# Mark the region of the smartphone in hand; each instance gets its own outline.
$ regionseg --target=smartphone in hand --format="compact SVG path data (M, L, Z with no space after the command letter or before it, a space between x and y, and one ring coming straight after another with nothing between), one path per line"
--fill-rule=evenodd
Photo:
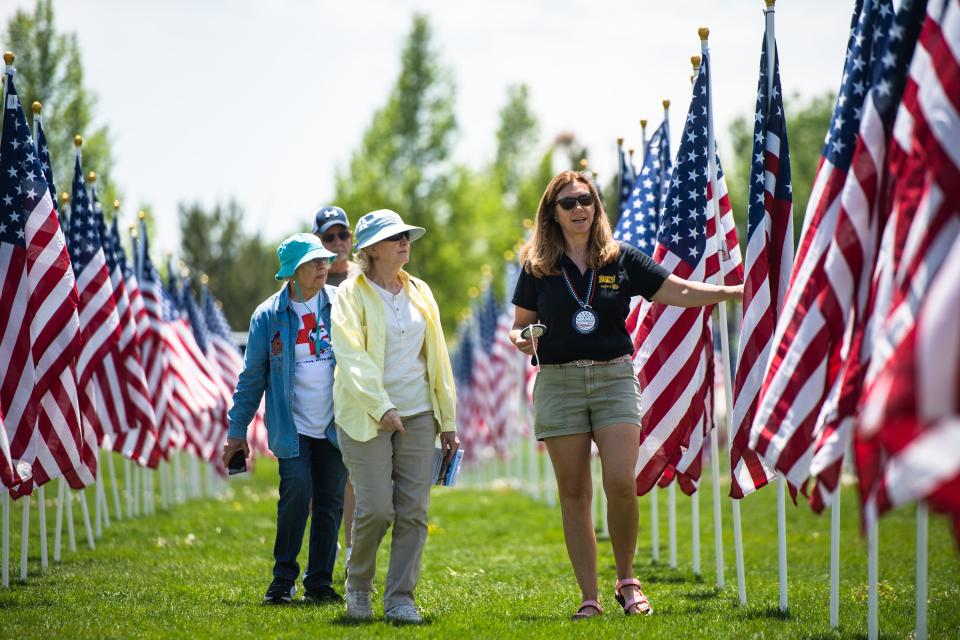
M233 454L228 463L228 475L234 475L246 472L247 470L245 456L243 449L239 449Z

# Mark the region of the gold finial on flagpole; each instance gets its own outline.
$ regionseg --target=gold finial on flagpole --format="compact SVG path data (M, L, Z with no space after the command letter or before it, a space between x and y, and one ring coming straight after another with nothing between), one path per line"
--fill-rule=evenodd
M479 297L480 293L480 292L479 288L475 286L472 286L468 288L468 296L473 299Z
M618 137L617 139L617 143L618 147L622 146L624 139L623 137Z
M119 209L121 205L120 201L117 199L116 198L113 202L113 206L115 210Z
M768 8L771 7L773 7L775 4L776 0L765 0L765 3Z
M486 277L489 277L492 273L492 269L490 265L488 264L483 264L481 267L481 274Z
M204 286L209 284L209 277L207 274L203 274L202 276L201 274L201 282Z
M708 27L701 27L697 30L701 41L707 41L709 36L710 31Z
M522 223L525 229L532 229L534 225L533 220L529 218L525 218Z
M97 175L94 171L90 171L87 176L87 181L91 183L95 183L97 179Z
M648 122L648 120L646 119L640 119L640 122L639 120L642 129L646 129Z
M670 101L669 99L666 99L662 100L662 105L664 109L668 109L670 105Z
M81 147L83 143L83 139L81 135L78 134L74 136L74 143L75 147L79 148Z
M579 164L581 171L586 170L588 166L588 160L585 158L581 158L579 162Z
M628 151L629 156L631 159L631 161L634 155L635 151L635 149L634 148L629 148Z
M68 204L70 201L70 194L66 192L62 192L60 195L60 200L62 205Z
M144 220L146 216L146 215L145 211L141 210L138 212L138 216L139 220Z
M700 55L693 55L695 56L691 56L690 60L692 65L694 69L699 69L701 65L701 60L702 60Z
M12 51L8 51L4 53L4 60L6 65L8 66L12 65L15 59L15 55Z
M40 114L42 110L42 104L38 101L34 101L32 104L32 110L34 114Z
M511 250L507 250L503 252L503 257L506 262L512 262L514 259L515 255L513 251Z

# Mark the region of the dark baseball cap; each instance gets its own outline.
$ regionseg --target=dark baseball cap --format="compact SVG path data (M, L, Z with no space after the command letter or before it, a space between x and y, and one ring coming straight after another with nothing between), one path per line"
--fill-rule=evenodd
M312 233L323 233L332 226L339 225L343 225L349 229L350 223L344 210L336 206L323 206L316 214L312 229Z

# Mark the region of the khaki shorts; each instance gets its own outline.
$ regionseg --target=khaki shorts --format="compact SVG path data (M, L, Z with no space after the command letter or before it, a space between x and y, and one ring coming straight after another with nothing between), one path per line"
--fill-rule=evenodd
M567 363L560 365L542 365L534 385L534 432L537 440L564 435L588 433L606 426L623 423L639 425L641 420L641 399L639 385L630 360L587 366L579 366L575 363Z

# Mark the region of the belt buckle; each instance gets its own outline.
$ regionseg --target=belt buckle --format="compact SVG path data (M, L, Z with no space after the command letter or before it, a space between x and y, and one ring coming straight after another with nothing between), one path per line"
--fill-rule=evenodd
M587 359L583 360L579 360L575 361L576 367L583 368L592 366L596 363L594 360Z

